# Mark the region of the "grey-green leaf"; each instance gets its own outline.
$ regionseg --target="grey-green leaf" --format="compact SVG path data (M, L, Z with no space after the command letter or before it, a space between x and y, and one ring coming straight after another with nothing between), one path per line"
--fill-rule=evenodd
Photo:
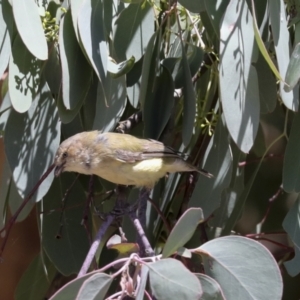
M108 51L106 45L106 39L104 27L103 12L103 0L87 0L83 2L80 8L78 16L78 29L81 41L86 54L90 62L100 81L104 84L106 77L107 61Z
M298 82L300 78L300 43L298 43L295 47L291 55L291 58L287 68L285 79L284 91L289 92L295 87Z
M77 107L79 103L83 103L89 89L90 83L92 76L92 69L86 60L80 48L76 38L72 23L70 10L69 10L60 24L59 42L60 48L60 55L62 71L62 95L65 108L71 110Z
M251 63L254 41L254 35L251 14L245 1L232 0L228 6L221 26L220 62L220 94L226 122L229 131L234 141L243 152L248 153L254 142L258 129L260 108L259 103L258 83L256 71Z
M183 99L184 103L183 116L183 123L182 136L184 145L187 146L189 143L193 134L195 121L196 107L196 97L194 87L192 82L192 78L191 73L186 55L183 42L181 40L182 54L182 68L184 76L183 79Z
M173 254L180 247L184 246L189 240L193 235L199 223L204 220L203 212L201 208L190 208L185 212L177 222L170 234L167 240L162 253L163 257L167 257Z
M32 55L41 60L46 60L48 57L48 48L42 24L37 5L34 0L21 1L17 0L12 0L13 13L15 22L19 33L23 41L27 48L32 54Z
M290 237L294 245L295 252L295 256L290 260L285 262L284 264L290 276L295 276L299 274L300 272L300 221L299 223L300 217L300 199L298 195L298 198L290 209L283 222L283 227Z
M41 227L42 241L42 245L48 256L59 272L67 276L78 273L80 269L85 257L88 252L89 246L88 238L85 230L81 223L83 215L83 206L79 205L85 202L86 196L82 187L78 182L71 188L76 175L69 173L63 173L60 178L54 180L52 185L48 193L43 199L43 210L49 213L43 215ZM66 209L62 212L60 208L64 199ZM69 190L68 197L63 199L68 188Z
M96 104L96 112L93 125L93 129L104 131L113 131L118 123L123 114L127 102L126 97L125 77L124 76L114 79L108 74L104 87L105 91L103 91L103 86L99 84L98 85ZM104 93L107 97L107 103L105 103L104 98L105 100Z
M9 62L9 92L12 104L15 110L21 113L26 112L30 107L33 99L36 95L39 87L40 81L40 74L41 62L34 57L27 49L21 39L19 35L17 35L14 41L12 49L12 55Z
M284 157L283 174L283 187L285 191L290 192L295 192L300 193L300 141L299 137L300 119L300 114L296 113L294 117L289 138Z
M212 278L204 274L197 274L196 272L195 276L196 275L200 282L202 286L203 292L202 299L205 300L226 300L226 299L223 294L222 290L219 284Z
M60 125L58 121L58 115L55 103L49 90L48 86L45 84L35 98L28 112L21 115L14 111L11 112L6 125L4 140L6 153L10 166L19 194L24 198L32 189L54 160L54 156L60 142ZM38 201L46 194L53 180L53 174L50 174L41 184L33 197L33 201Z
M150 285L152 293L156 298L161 300L182 299L200 299L202 294L202 289L199 281L196 276L187 269L181 262L171 258L167 258L147 265L149 269Z
M11 49L11 41L10 32L12 31L13 21L13 17L11 8L7 0L3 0L0 6L0 43L1 47L0 48L0 76L1 78L4 72L7 67L10 55Z
M277 263L269 251L261 244L248 238L237 236L226 236L228 237L219 238L212 240L202 245L199 249L204 263L205 273L216 280L220 284L226 299L234 299L253 300L257 299L264 300L270 300L268 299L278 300L282 299L283 286L281 274Z
M204 157L204 169L207 170L214 175L214 178L209 178L200 175L191 198L188 204L191 207L201 207L205 218L208 218L220 204L221 200L221 195L224 189L226 189L230 183L232 171L232 160L233 160L230 146L228 132L225 127L224 121L220 117L213 138L211 139Z
M22 276L19 282L15 292L15 298L13 299L20 300L25 299L30 300L43 299L49 288L57 272L57 271L46 255L42 258L42 254L38 254L31 263L27 269Z
M183 6L190 11L194 13L199 13L201 11L205 10L204 1L205 0L196 0L198 1L192 0L179 0L178 2Z
M103 273L97 273L88 278L82 285L80 289L76 298L78 300L96 299L99 300L105 299L105 296L110 286L114 279L113 277L107 274Z
M277 0L275 1L269 1L268 3L270 15L270 22L276 55L279 59L277 60L278 66L279 71L282 77L286 74L288 66L290 59L290 36L288 28L286 13L284 2L283 0ZM280 92L282 100L286 107L293 111L297 111L299 106L299 85L294 89L292 93L284 91L284 83L280 81Z
M153 90L148 92L147 99L144 106L144 113L143 117L144 121L144 136L148 138L159 139L159 138L169 119L174 105L174 83L170 74L166 68L162 67L161 74L155 78L155 82ZM154 118L153 116L157 116Z
M114 43L114 48L116 52L117 57L117 61L123 61L133 56L135 57L136 61L142 57L146 50L149 41L154 31L154 21L153 23L154 14L153 10L149 4L146 2L142 4L131 4L126 8L122 11L115 23L115 31L113 39Z

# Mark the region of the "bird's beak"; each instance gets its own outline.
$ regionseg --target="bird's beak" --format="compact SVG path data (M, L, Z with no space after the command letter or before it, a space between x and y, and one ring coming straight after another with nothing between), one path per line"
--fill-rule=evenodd
M56 166L54 171L54 175L57 177L63 172L65 163L62 163L64 164L58 165Z

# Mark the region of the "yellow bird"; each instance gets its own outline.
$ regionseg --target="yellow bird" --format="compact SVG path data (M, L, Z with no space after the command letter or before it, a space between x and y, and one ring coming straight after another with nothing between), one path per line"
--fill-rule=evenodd
M160 142L153 140L140 139L127 134L112 133L110 132L102 133L98 131L91 131L77 134L63 141L57 151L55 159L55 176L59 176L63 171L76 172L89 175L94 174L116 184L127 185L133 185L139 187L153 188L156 182L167 173L184 172L189 172L196 171L210 178L214 176L204 170L200 170L184 160L176 151Z

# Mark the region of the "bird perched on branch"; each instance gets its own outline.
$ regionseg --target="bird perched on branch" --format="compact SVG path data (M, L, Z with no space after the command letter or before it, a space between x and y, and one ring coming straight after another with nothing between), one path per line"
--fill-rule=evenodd
M168 173L183 172L191 172L195 171L209 177L214 177L204 170L200 170L184 160L182 156L173 149L164 145L163 143L153 140L140 139L130 135L110 132L102 133L98 131L91 131L77 134L63 141L57 151L55 159L55 177L66 171L90 175L94 174L116 184L127 185L132 185L140 187L152 188L159 179Z

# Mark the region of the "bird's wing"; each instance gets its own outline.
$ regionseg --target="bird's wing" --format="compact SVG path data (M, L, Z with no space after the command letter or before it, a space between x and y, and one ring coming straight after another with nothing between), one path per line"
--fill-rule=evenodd
M130 149L117 149L115 152L118 160L126 162L130 162L132 163L146 159L157 158L167 158L165 157L174 158L182 158L179 154L179 152L177 152L173 149L169 147L164 146L164 144L154 140L144 140L143 149L142 151L137 152L133 151Z

